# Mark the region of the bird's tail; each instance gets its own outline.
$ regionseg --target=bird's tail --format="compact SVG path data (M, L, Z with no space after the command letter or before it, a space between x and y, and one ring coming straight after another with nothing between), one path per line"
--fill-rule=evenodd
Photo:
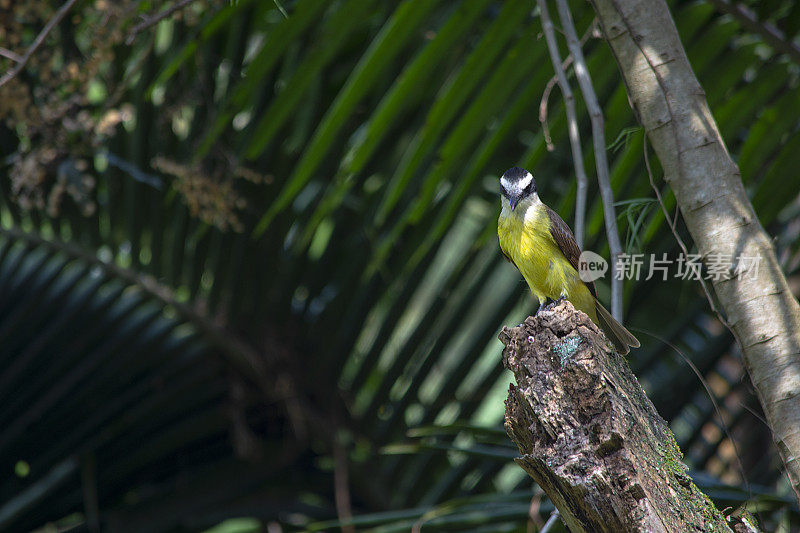
M599 301L595 300L595 306L596 314L598 319L597 323L600 328L615 347L620 354L625 355L629 353L631 347L636 348L640 346L640 342L601 305Z

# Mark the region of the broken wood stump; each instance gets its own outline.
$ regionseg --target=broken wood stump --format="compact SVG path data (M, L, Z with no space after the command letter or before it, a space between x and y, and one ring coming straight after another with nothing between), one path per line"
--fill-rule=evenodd
M752 525L737 518L726 519L692 481L682 460L682 455L667 424L658 414L631 371L624 357L615 352L602 333L584 313L575 310L570 302L563 301L514 327L503 329L499 336L504 345L503 364L514 373L516 385L511 384L506 402L505 428L523 455L515 460L543 489L558 509L571 533L641 531L664 532L712 532L755 531Z

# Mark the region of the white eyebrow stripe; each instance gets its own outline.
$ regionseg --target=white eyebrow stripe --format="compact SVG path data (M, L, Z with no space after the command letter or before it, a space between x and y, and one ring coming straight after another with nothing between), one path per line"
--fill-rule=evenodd
M504 176L500 178L500 181L501 185L504 189L508 189L510 186L511 185L509 181Z
M533 178L533 176L528 172L519 182L520 189L523 189L527 188L530 184Z

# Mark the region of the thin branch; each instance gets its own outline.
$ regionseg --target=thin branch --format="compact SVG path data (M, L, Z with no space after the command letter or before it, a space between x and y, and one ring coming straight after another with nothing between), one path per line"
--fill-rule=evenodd
M526 533L534 533L534 528L538 533L544 527L545 523L540 516L540 509L543 492L534 492L528 511L528 520L526 526Z
M548 82L542 94L539 110L539 120L543 130L543 134L548 152L554 151L555 149L549 129L548 122L548 110L549 96L557 82L558 76L554 75ZM562 69L566 69L567 62L571 62L571 57L569 55L562 65Z
M716 398L707 381L694 363L675 345L666 339L652 333L643 330L639 328L634 328L641 332L651 336L671 348L691 369L705 390L707 396L712 404L722 429L734 448L734 453L742 479L749 496L748 499L752 499L752 491L742 461L737 442L733 437L725 420Z
M579 247L583 248L586 202L588 183L583 162L583 157L575 109L574 97L565 73L557 43L553 24L548 11L545 0L537 0L544 34L550 54L551 62L555 71L564 100L571 148L577 183L576 202L576 208L574 230L576 241Z
M622 279L617 274L617 261L622 252L614 207L613 191L611 187L606 151L606 144L604 130L604 120L575 28L566 0L556 0L557 7L569 50L574 59L574 70L591 119L597 177L604 209L604 216L611 257L611 311L615 319L622 321L623 312L622 299ZM543 0L538 1L544 4Z
M347 457L346 452L335 431L333 438L335 501L338 518L341 523L341 531L344 533L355 533L355 527L350 523L352 520L352 512L348 478Z
M17 60L17 64L7 72L0 79L0 88L19 74L36 51L43 43L47 36L52 30L63 18L76 2L76 0L67 0L45 26L37 36L32 44L22 56Z
M539 120L542 126L544 138L546 143L546 147L549 152L554 151L555 147L552 141L549 130L547 116L548 118L548 108L549 96L558 80L558 76L554 74L547 83L541 98L539 112ZM597 29L597 17L592 22L587 30L581 38L581 45L585 44L589 37L592 36ZM573 61L572 56L570 53L562 63L562 69L565 73Z
M709 0L717 9L717 10L730 15L747 29L762 36L765 42L778 51L786 54L796 63L800 64L800 47L791 40L786 38L785 34L771 23L759 21L757 15L746 6L732 2L728 0Z
M133 43L137 35L146 29L156 24L166 18L170 16L177 11L182 9L196 0L180 0L168 8L156 14L144 17L142 21L133 28L126 39L125 44L130 45Z
M22 61L22 56L8 49L0 47L0 56L2 56L12 60L13 61L18 63Z
M685 257L689 255L688 249L685 243L678 233L676 226L676 222L670 215L664 203L659 190L655 184L648 153L647 135L645 131L643 138L643 145L645 164L650 184L655 193L658 202L661 207L666 220ZM713 298L702 276L697 276L700 283L712 310L720 321L724 325L733 333L734 333L730 325L725 319L715 305Z
M542 126L545 141L548 152L554 151L555 149L549 129L548 122L548 117L549 97L559 78L558 74L554 74L547 83L541 97L539 112L539 120ZM561 65L562 71L566 73L573 60L571 55L568 55Z
M548 520L542 528L539 533L547 533L557 524L560 519L560 514L557 508L552 512Z

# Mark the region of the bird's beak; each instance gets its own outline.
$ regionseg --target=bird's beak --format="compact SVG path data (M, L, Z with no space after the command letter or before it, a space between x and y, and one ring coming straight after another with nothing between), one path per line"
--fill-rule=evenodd
M514 210L519 203L521 199L521 195L514 195L509 198L509 199L511 210L514 211Z

